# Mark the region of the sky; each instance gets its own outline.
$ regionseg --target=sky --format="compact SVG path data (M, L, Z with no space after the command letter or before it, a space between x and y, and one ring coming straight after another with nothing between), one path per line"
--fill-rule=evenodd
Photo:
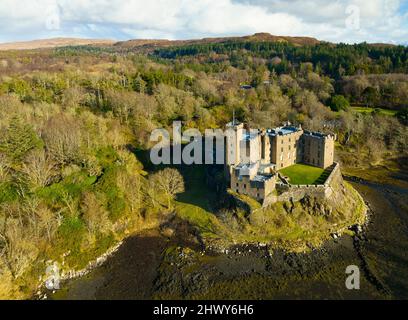
M226 0L18 0L0 0L0 42L9 42L60 37L71 37L121 40L132 39L191 39L207 37L237 36L248 35L258 32L267 32L275 35L298 36L310 36L324 41L353 43L366 41L402 44L408 44L408 0Z

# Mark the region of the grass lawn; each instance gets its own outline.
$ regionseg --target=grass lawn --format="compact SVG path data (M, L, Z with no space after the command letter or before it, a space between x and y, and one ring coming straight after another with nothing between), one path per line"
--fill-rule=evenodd
M279 171L282 175L289 177L291 184L298 185L307 185L314 184L324 172L324 169L302 164L296 164L289 167L283 169Z
M355 106L351 107L351 109L352 111L360 113L370 113L374 112L375 108L379 110L379 114L387 116L394 116L397 112L396 110L384 109L380 108L362 107L358 106Z

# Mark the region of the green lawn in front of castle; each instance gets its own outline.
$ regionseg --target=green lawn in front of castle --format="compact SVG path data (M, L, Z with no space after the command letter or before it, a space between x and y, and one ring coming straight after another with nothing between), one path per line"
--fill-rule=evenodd
M285 176L289 178L289 182L294 185L311 185L315 183L323 173L324 169L303 164L296 164L291 166L290 166L279 171L281 175Z

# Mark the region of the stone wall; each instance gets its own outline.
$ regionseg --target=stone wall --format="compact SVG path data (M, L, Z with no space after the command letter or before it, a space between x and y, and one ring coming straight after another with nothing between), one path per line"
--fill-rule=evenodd
M325 186L329 186L333 184L333 183L336 179L340 179L341 182L343 180L341 172L339 163L333 163L335 164L334 168L333 168L331 173L327 179L326 178Z
M235 192L242 194L247 195L259 201L263 201L266 197L274 191L276 183L276 175L262 182L255 183L257 182L251 180L250 176L242 176L238 178L234 171L231 177L231 184L230 188Z
M271 195L266 198L263 203L264 207L277 202L298 201L305 197L306 195L320 199L326 199L330 197L333 193L333 184L337 181L342 181L342 178L339 164L336 163L329 176L326 180L324 185L291 185L288 183L281 183L276 185L276 190L278 191L278 195Z
M302 161L298 149L300 140L304 130L300 130L289 134L282 135L270 136L270 140L271 154L270 162L276 164L277 170L293 165Z

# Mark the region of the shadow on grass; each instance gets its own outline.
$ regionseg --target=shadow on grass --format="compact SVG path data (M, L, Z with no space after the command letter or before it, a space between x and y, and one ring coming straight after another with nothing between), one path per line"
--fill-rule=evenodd
M185 184L185 191L177 196L177 202L197 206L206 211L213 213L214 208L217 201L217 189L215 185L210 187L209 184L209 180L207 176L207 171L214 166L208 165L187 165L183 164L179 165L155 165L150 160L150 150L135 148L131 150L136 156L139 161L143 164L144 170L150 173L156 172L165 168L175 168L182 174Z

